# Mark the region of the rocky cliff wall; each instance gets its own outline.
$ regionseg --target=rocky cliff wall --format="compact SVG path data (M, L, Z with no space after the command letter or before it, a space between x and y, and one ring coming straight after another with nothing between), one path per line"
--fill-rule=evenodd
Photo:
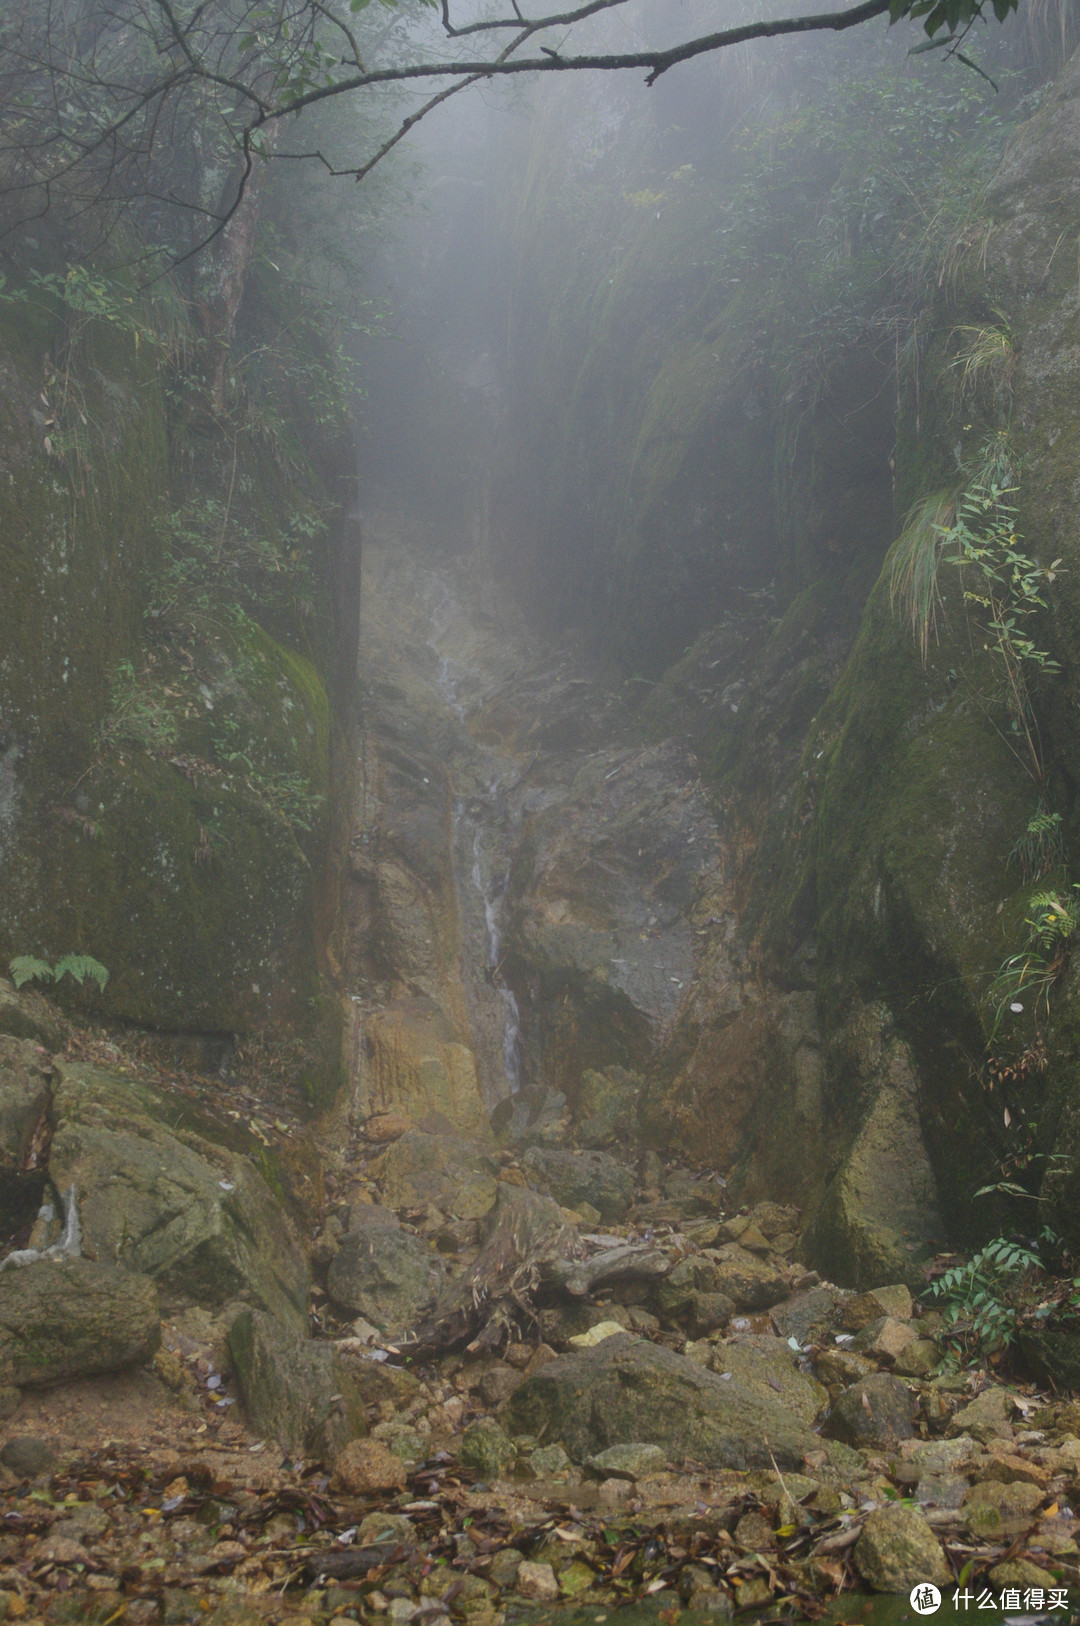
M264 356L262 375L241 375L228 415L215 421L197 407L199 335L178 296L136 296L100 277L100 310L88 309L85 288L98 274L71 264L51 284L9 282L0 337L4 381L0 731L0 959L30 955L51 965L70 953L93 955L110 973L104 992L80 996L95 1013L152 1028L229 1037L273 1026L291 1035L312 1092L334 1086L339 1075L334 1002L319 993L337 912L332 873L350 795L358 582L358 536L348 520L350 448L340 431L318 415L304 372L327 367L316 342L282 319L279 292L253 281L237 348Z

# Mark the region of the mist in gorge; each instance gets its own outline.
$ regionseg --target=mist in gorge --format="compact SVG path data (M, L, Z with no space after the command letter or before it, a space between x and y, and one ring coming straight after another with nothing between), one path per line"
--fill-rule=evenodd
M685 0L592 0L561 13L390 0L32 0L0 10L0 992L0 1620L517 1626L862 1620L869 1626L989 1608L1018 1623L1080 1615L1080 1357L1077 604L1080 100L1075 0L869 0L831 12Z

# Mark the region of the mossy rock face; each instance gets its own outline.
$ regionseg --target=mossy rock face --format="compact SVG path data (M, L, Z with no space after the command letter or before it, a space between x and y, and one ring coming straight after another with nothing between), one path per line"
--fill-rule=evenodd
M920 1289L925 1279L920 1265L943 1242L944 1228L939 1214L936 1181L923 1143L918 1108L918 1082L907 1048L896 1039L881 1046L879 1061L860 1075L874 1092L856 1135L802 1242L807 1255L840 1284L865 1289L901 1282Z
M945 583L951 625L923 668L909 634L890 609L885 581L872 594L853 653L809 731L785 819L767 828L756 870L770 877L762 911L764 932L776 956L788 958L799 928L813 930L818 997L828 1044L821 1114L838 1174L807 1243L843 1279L865 1285L909 1277L922 1245L944 1238L939 1213L962 1230L973 1222L969 1197L993 1166L992 1145L970 1072L956 1045L981 1054L990 1020L984 998L997 967L1015 947L1016 909L1003 908L1017 889L1008 854L1035 807L1031 780L994 725L993 702L978 704L976 695L994 695L995 674L988 655L970 656L953 585ZM906 1062L890 1068L878 1039L862 1039L856 1011L869 997L881 1001L908 1047ZM909 1190L890 1189L879 1205L873 1195L876 1158L902 1146Z
M0 867L6 885L0 920L5 937L56 960L73 945L87 945L110 972L110 982L96 1007L147 1025L193 1030L241 1031L298 1006L313 992L312 867L286 822L247 789L197 781L172 763L143 755L101 765L85 778L82 789L96 830L72 822L21 829L10 867ZM203 857L206 830L215 830L215 846Z
M85 445L66 447L54 419L64 389L60 380L42 392L42 353L63 346L63 322L37 305L7 305L0 312L0 575L0 762L18 763L43 748L67 768L78 760L107 701L109 676L139 636L148 571L161 551L157 517L167 489L168 473L164 400L151 358L128 335L107 329L91 335L95 367L86 369L82 410L96 432L84 431ZM3 794L0 790L0 851L3 845ZM43 412L42 393L53 398Z
M30 300L0 308L0 580L0 964L27 952L52 962L71 952L91 953L111 972L107 988L79 1006L153 1027L228 1033L283 1025L313 1053L305 1084L323 1099L339 1080L334 1022L316 984L319 949L336 906L322 878L330 845L344 840L330 753L340 754L340 794L347 795L350 718L354 704L356 583L348 580L344 532L320 482L336 473L340 448L298 400L288 420L304 441L283 461L258 433L227 449L222 437L202 436L196 461L206 488L192 493L184 414L169 402L162 352L119 323L79 321L73 334L62 308L33 291ZM190 500L213 534L186 537L194 559L221 562L230 467L254 556L273 560L291 516L318 507L321 521L290 555L271 592L239 569L233 591L190 613L173 590L166 515ZM67 385L42 379L42 356L55 355L70 343ZM61 396L79 401L81 428L65 408Z

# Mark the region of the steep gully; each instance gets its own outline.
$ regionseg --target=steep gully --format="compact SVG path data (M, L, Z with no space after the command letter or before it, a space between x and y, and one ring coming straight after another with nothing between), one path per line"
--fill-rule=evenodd
M327 1334L435 1365L425 1388L374 1417L373 1445L339 1459L337 1486L385 1496L379 1445L408 1461L440 1440L477 1487L443 1521L471 1520L469 1541L454 1537L455 1567L486 1585L477 1610L649 1598L715 1614L786 1606L800 1618L819 1618L837 1590L905 1593L918 1581L949 1587L960 1572L1034 1596L1072 1575L1072 1413L941 1369L941 1316L922 1311L902 1282L853 1294L797 1263L799 1211L768 1200L734 1208L725 1179L664 1118L696 1056L725 1081L717 1040L768 1032L736 923L723 832L683 745L645 740L624 707L569 651L543 647L485 581L481 559L437 565L385 523L374 529L366 560L367 731L364 792L354 854L355 926L370 946L359 991L367 1016L355 1096L359 1134L348 1174L368 1195L329 1239ZM378 1306L370 1284L385 1242L385 1208L444 1257L434 1315L427 1281ZM786 1022L804 1087L813 1071L810 995L772 995L773 1026ZM404 1574L375 1604L413 1619L417 1583ZM632 1547L625 1520L651 1532L652 1559ZM790 1121L779 1136L788 1164L801 1158ZM625 1564L610 1566L605 1551L613 1529ZM774 1042L760 1065L785 1065Z
M714 1078L714 1106L764 1027L736 927L724 836L684 745L643 739L624 707L569 651L544 648L487 585L475 559L438 566L397 523L370 527L365 580L365 732L350 873L348 974L356 1020L353 1113L303 1127L268 1100L239 1096L222 1125L220 1078L153 1077L98 1035L67 1035L77 1061L53 1058L51 1178L96 1198L81 1207L85 1258L0 1272L0 1329L13 1364L0 1478L12 1505L0 1548L0 1598L18 1597L7 1618L307 1623L510 1626L554 1605L674 1626L680 1616L890 1622L916 1582L1046 1597L1080 1582L1080 1413L1077 1406L942 1367L941 1316L922 1311L899 1280L858 1292L832 1285L797 1260L799 1211L772 1200L735 1203L704 1138L694 1147L676 1116L696 1067ZM63 1041L43 1000L6 991L6 1020L22 1063L42 1073ZM804 1094L813 1095L812 994L772 995ZM132 1337L106 1339L80 1308L95 1283L141 1313ZM36 1334L67 1319L66 1380L42 1373ZM307 1223L302 1250L283 1211L289 1188ZM790 1118L780 1134L787 1164L800 1156ZM762 1066L787 1065L771 1041Z

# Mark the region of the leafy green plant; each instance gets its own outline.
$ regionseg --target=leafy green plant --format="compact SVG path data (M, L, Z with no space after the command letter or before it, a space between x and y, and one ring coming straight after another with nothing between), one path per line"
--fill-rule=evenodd
M937 1303L944 1313L944 1336L961 1353L983 1356L1008 1348L1015 1336L1018 1312L1015 1289L1030 1273L1041 1268L1041 1261L1037 1253L1003 1236L989 1242L965 1264L950 1268L928 1286L926 1296Z
M993 1009L993 1032L997 1030L1007 1010L1020 1014L1026 1000L1032 1000L1035 1016L1049 1014L1050 993L1066 967L1080 927L1080 884L1074 884L1070 891L1054 890L1034 893L1029 900L1025 923L1028 930L1028 942L1023 950L1005 960L993 980L986 999Z
M1046 607L1045 590L1056 578L1060 560L1045 568L1025 552L1015 527L1015 506L1006 500L1017 488L999 484L999 471L991 467L971 484L958 501L955 519L943 537L943 558L965 575L964 602L978 611L987 640L983 647L997 656L1012 733L1023 738L1028 763L1038 783L1043 781L1044 771L1028 683L1029 671L1051 676L1060 670L1059 663L1031 638L1031 618Z
M1041 799L1036 809L1010 853L1010 861L1018 863L1025 884L1033 884L1064 865L1065 858L1061 827L1061 814L1048 812Z
M111 686L111 707L99 730L102 742L111 745L125 744L149 750L175 746L178 736L177 720L160 686L147 681L145 675L138 674L131 660L120 661Z
M302 774L287 772L264 772L247 774L247 783L265 803L294 830L312 831L324 799L311 791L308 783Z
M1043 1202L1047 1199L1029 1190L1009 1175L1032 1167L1035 1163L1045 1163L1051 1166L1048 1172L1067 1172L1071 1167L1071 1159L1067 1154L1055 1153L1049 1154L1027 1151L1007 1158L1002 1165L1002 1177L997 1180L978 1189L973 1193L974 1197L997 1195L1020 1198L1027 1201ZM1044 1227L1044 1235L1049 1228Z
M41 959L27 955L14 957L9 963L9 971L17 989L32 981L58 983L68 974L82 986L88 978L103 991L110 977L108 969L94 957L82 954L71 954L63 957L52 965Z
M941 604L940 569L947 564L960 572L964 607L981 628L984 650L993 655L1007 718L1003 734L1040 787L1045 778L1038 728L1030 691L1031 676L1055 676L1061 668L1054 657L1034 641L1034 618L1046 608L1046 590L1059 578L1061 559L1044 567L1026 551L1015 524L1015 505L1009 500L1017 490L1017 470L1007 436L998 433L984 444L964 486L951 500L947 492L934 494L915 510L894 548L890 571L890 600L909 622L925 662Z

